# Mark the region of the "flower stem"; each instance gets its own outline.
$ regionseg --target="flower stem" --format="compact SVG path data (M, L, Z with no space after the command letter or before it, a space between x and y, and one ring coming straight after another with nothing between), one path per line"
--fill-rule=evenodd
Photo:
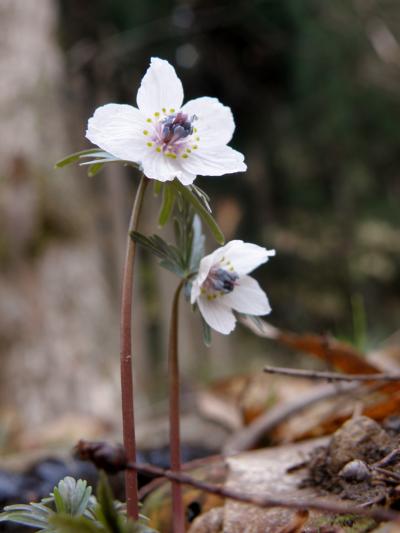
M132 333L131 329L132 319L133 287L134 264L136 248L136 243L130 238L130 233L137 228L147 182L147 178L142 175L136 194L130 219L123 275L120 329L120 356L122 411L123 437L125 452L128 460L136 461L136 449L134 415L134 402L132 364ZM125 471L125 486L128 517L137 520L139 515L137 473Z
M170 432L170 453L171 471L175 473L179 473L181 469L180 428L180 394L179 371L178 346L179 297L184 282L182 281L176 289L172 305L169 338L168 365L169 367L169 410ZM172 481L172 497L173 529L174 533L184 533L185 529L185 517L182 497L181 486L178 482Z

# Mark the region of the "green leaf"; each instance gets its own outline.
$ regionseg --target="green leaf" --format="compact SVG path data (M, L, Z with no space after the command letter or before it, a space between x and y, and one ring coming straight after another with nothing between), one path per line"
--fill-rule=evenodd
M62 168L78 161L81 157L90 156L99 152L99 148L92 148L94 149L90 149L81 151L71 154L60 160L55 164L55 168Z
M61 495L58 487L55 487L53 491L55 506L56 506L56 510L58 513L62 513L67 512L66 506L63 499L62 495Z
M60 515L55 515L48 521L55 529L59 533L97 533L106 531L101 526L90 520L84 517L80 516L71 516L67 514L58 514Z
M37 528L42 529L46 528L48 525L48 520L43 519L36 516L29 512L23 513L25 512L13 512L11 513L3 513L0 517L0 522L4 521L8 521L19 524Z
M164 183L160 181L156 180L154 180L153 191L154 191L154 195L157 196L161 193Z
M99 519L110 533L123 533L123 529L121 521L121 517L115 509L113 495L106 475L104 472L100 472L100 478L97 489L97 498L99 506L97 511Z
M193 272L198 270L200 261L204 255L205 241L205 237L202 232L202 228L201 221L198 215L195 215L193 219L192 226L192 239L190 257L190 271Z
M203 341L206 347L210 347L211 345L211 329L209 325L207 324L203 318L204 317L201 317L202 323Z
M88 176L90 177L94 177L98 172L100 172L104 165L104 163L103 163L97 162L99 163L95 163L89 166L88 172Z
M183 199L190 203L206 225L208 226L214 237L219 244L223 245L225 241L224 235L223 234L217 223L199 198L192 192L190 188L183 186L178 180L174 180L172 183L176 190L182 195Z
M165 183L163 190L163 197L158 223L162 227L166 224L170 217L173 210L174 205L175 201L175 193L170 183Z

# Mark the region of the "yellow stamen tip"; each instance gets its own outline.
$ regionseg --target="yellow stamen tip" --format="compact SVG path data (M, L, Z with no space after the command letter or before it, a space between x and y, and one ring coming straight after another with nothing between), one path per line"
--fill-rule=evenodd
M175 111L175 109L174 108L170 108L170 113L174 113Z
M183 158L185 159L189 157L187 154L183 154L182 157Z
M162 108L162 112L165 113L166 113L166 108Z
M193 146L192 147L193 151L194 150L198 149L198 147L199 146L195 145Z
M159 117L160 115L160 113L159 112L155 112L154 115L155 117Z
M143 133L144 135L148 135L149 134L148 130L144 130Z
M152 147L154 143L152 142L147 142L147 146L150 147Z
M187 153L191 153L191 151L189 148L187 149L186 150Z
M157 147L156 150L159 154L161 152L161 148L159 147Z
M151 117L150 119L149 117L147 120L148 123L151 123L152 121Z

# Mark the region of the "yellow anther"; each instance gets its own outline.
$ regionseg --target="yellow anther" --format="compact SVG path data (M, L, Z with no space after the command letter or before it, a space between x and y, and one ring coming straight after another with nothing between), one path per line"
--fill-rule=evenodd
M161 148L159 147L157 147L156 150L159 154L161 152Z
M200 137L198 135L196 138L196 141L200 141Z
M154 143L152 142L147 142L147 146L150 147L152 147Z
M193 145L192 148L194 150L198 149L198 146L197 145Z
M186 150L187 153L191 153L191 151L188 147Z
M159 117L160 115L160 113L159 112L155 112L154 115L155 117Z
M166 113L166 108L162 108L162 112L165 113Z
M144 135L148 135L149 133L149 131L148 130L144 130L143 133Z
M188 154L183 154L181 157L185 159L189 157Z
M150 119L149 117L147 120L148 123L151 123L152 121L151 117Z
M170 152L166 152L165 155L165 156L170 158L175 159L177 158L176 154Z
M198 130L197 129L197 128L194 128L193 130L196 134Z
M170 113L174 113L175 111L175 109L174 108L170 108Z

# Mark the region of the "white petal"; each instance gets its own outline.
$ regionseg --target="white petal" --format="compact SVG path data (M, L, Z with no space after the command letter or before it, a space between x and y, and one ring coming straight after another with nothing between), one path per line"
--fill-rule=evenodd
M228 146L211 147L199 145L198 150L192 152L187 159L183 159L182 165L187 171L197 175L210 176L217 176L225 174L245 171L247 167L244 162L244 157L241 153L236 151Z
M204 319L209 326L215 330L223 334L228 334L235 328L236 320L231 310L220 303L219 299L210 301L205 298L200 297L197 302L201 313Z
M240 240L235 240L228 243L230 245L226 252L226 259L230 261L235 272L240 276L247 274L262 264L268 261L268 258L275 255L275 250L268 250L252 243L246 243Z
M264 315L271 312L271 308L267 297L265 293L261 288L256 280L248 275L240 278L237 285L232 292L221 297L222 303L239 312L254 315Z
M234 119L230 108L221 104L217 98L201 97L187 102L181 109L190 116L195 115L197 119L194 124L201 141L208 145L225 145L231 140L235 127Z
M179 160L175 160L166 156L161 152L157 152L153 146L151 149L147 148L148 151L142 161L142 165L143 173L149 178L164 182L166 181L170 181L176 178L180 180L184 185L188 185L192 183L197 176L183 169Z
M142 114L137 108L128 105L110 104L97 108L94 114L89 120L86 135L89 140L104 150L121 159L129 161L140 162L145 150L145 137L143 134L145 127L145 120Z
M152 58L150 66L142 80L141 85L137 94L137 103L140 110L149 117L156 112L161 112L164 107L169 113L171 109L178 111L182 105L183 99L183 89L181 81L179 80L173 67L167 61L157 58Z

